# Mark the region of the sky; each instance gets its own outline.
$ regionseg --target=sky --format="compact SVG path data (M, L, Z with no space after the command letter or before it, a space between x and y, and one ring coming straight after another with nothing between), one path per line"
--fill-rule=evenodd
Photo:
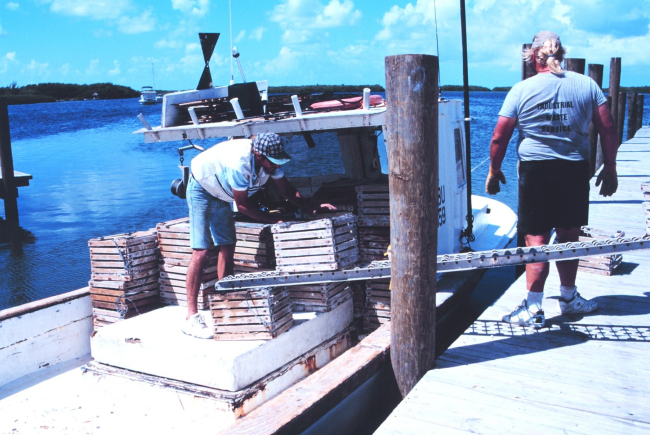
M384 58L391 55L416 53L439 55L441 84L462 84L460 0L230 0L54 0L0 0L0 86L7 86L15 81L18 86L50 82L86 84L108 82L138 89L147 84L161 90L195 89L205 65L198 37L198 32L215 32L221 34L210 63L214 85L227 85L231 78L231 43L238 48L246 80L269 80L269 85L356 84L384 84ZM622 57L621 86L650 86L650 0L466 0L469 70L469 84L489 87L510 86L521 79L521 44L530 42L538 30L549 30L559 34L569 57L586 59L588 63L605 64L604 88L608 86L610 58ZM234 82L243 81L235 62ZM232 7L232 33L228 16Z

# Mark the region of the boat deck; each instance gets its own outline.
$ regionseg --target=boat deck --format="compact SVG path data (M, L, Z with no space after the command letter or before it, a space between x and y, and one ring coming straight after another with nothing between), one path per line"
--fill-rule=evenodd
M584 297L598 301L599 309L593 315L563 316L555 313L560 280L554 265L547 283L544 304L548 327L537 331L511 326L499 321L503 315L518 305L525 296L525 275L521 276L437 361L437 367L426 375L380 427L376 434L467 433L589 433L647 433L650 429L650 369L646 359L650 351L650 250L623 254L623 262L614 275L608 276L579 272L577 284ZM620 146L618 157L619 190L612 198L598 196L599 188L591 188L590 227L612 231L624 230L626 237L644 235L645 220L642 208L643 195L640 189L641 182L650 180L650 127L645 127L637 132L636 137Z

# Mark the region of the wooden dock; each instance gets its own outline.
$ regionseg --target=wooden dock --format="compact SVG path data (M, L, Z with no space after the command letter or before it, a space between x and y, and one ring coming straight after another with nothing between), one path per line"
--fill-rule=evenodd
M608 276L579 272L577 282L578 289L587 299L595 299L599 305L598 311L590 315L563 316L556 313L559 279L554 264L546 286L544 306L548 326L538 331L509 325L500 321L501 317L519 304L526 295L524 274L437 360L436 368L428 372L378 430L377 434L472 433L492 434L515 433L629 434L650 432L650 366L647 359L650 354L650 251L638 251L623 255L623 262L614 275ZM650 180L650 127L643 127L633 139L620 146L618 158L619 189L612 198L598 196L599 187L591 190L590 227L614 231L623 229L628 237L646 233L640 183Z

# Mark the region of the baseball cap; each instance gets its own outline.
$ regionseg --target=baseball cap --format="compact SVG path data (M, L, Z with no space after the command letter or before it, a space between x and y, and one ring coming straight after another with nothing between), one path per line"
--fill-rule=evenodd
M291 156L288 155L284 149L282 138L278 135L274 133L263 133L256 135L252 142L254 151L265 156L273 163L279 165L283 165L291 160Z
M560 39L559 35L549 31L541 31L535 35L533 39L532 48L533 49L543 46L544 43L549 40L556 40L560 44Z

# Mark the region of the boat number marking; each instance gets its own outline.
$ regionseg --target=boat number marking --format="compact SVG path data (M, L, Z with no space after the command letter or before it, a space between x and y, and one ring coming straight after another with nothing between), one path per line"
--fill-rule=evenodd
M439 186L438 199L438 207L439 227L440 227L446 223L446 219L445 200L445 186L443 185Z

